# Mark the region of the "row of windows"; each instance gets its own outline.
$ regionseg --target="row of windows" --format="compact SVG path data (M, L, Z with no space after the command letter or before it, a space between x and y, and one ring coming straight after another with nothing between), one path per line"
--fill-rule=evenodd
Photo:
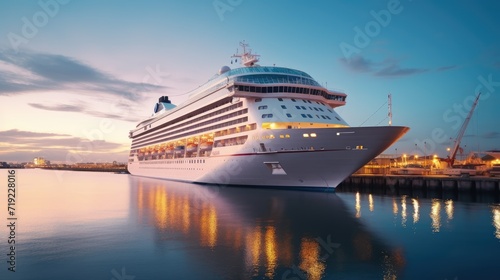
M197 135L189 137L187 139L178 139L171 142L158 143L145 147L138 149L131 149L130 156L132 156L136 153L144 153L159 152L168 150L172 150L176 146L185 146L185 143L192 143L197 145L200 143L207 143L203 146L199 148L202 149L211 150L211 145L206 145L213 142L214 137L218 137L237 133L242 132L254 130L257 128L256 123L252 123L254 124L245 125L222 130L216 131L214 133L202 135ZM222 140L223 141L231 142L231 140L236 140L236 142L240 142L243 139L238 137L231 138ZM245 141L247 136L239 136L244 138Z
M192 111L170 121L164 123L153 128L152 129L150 124L145 127L149 127L149 133L142 132L138 134L135 138L137 139L146 137L152 135L152 131L157 131L170 125L178 123L196 116L198 116L206 112L211 110L231 103L232 98L225 98L227 99L220 100L202 108ZM143 124L147 122L151 122L151 119L141 123L136 126L139 127ZM154 121L158 121L167 116L160 117ZM227 108L231 106L225 107Z
M207 114L198 117L188 121L181 124L176 125L166 128L170 131L174 129L188 125L214 116L222 114L226 112L234 110L238 108L242 107L242 102L238 102L238 103L225 107ZM158 135L166 131L164 130L159 130L155 132L151 132L135 139L137 141L142 141L140 140L148 139L153 136ZM161 125L162 128L166 125ZM180 122L179 120L177 123Z
M322 119L320 118L327 120L325 119L331 120L331 117L326 115L317 115L315 116L319 119ZM266 118L272 118L273 116L273 114L262 114L261 118L265 119ZM300 115L304 118L312 118L314 117L310 114L302 114ZM288 113L286 113L286 115L288 118L292 118L293 117L292 114ZM342 121L337 117L335 118L339 121Z
M183 139L150 147L132 150L131 156L137 153L139 161L147 160L168 159L172 159L196 157L206 157L210 156L213 147L222 147L239 145L243 145L249 136L245 135L241 136L218 140L213 143L213 139L206 139L204 140L199 136L192 137L187 139ZM188 162L191 163L196 163L196 160L192 160L195 162Z
M218 140L214 142L214 147L222 147L238 145L243 145L246 141L248 137L248 135L244 135L244 136L235 137L226 139Z
M249 73L259 73L263 72L270 73L279 73L295 75L300 76L307 78L312 78L311 76L304 72L299 70L287 68L280 67L260 66L258 67L245 67L233 69L227 72L228 76L244 74Z
M312 110L324 112L325 111L321 108L313 107L309 106L309 109ZM263 110L268 109L268 107L267 105L263 105L258 107L258 110ZM298 106L298 105L294 107L299 110L306 110L308 109L304 106ZM285 105L281 105L282 110L283 109L287 109L287 107ZM328 109L331 113L332 111Z
M142 145L146 145L149 143L154 143L156 139L167 136L174 135L178 133L183 131L187 131L195 128L218 122L235 117L241 115L245 114L249 111L248 110L247 108L241 110L215 118L196 124L189 126L184 127L173 131L169 130L166 132L162 134L152 137L148 137L148 138L136 141L133 141L133 144L137 145L142 144Z
M309 109L312 110L324 112L324 110L322 108L312 107L309 106ZM306 110L308 109L304 106L294 106L298 109ZM282 108L284 107L282 104ZM286 109L286 108L287 107L283 108Z
M154 144L163 142L183 137L187 137L194 134L200 134L214 130L218 130L218 129L230 126L234 126L238 124L243 123L248 121L248 117L244 117L238 119L221 123L207 127L184 133L175 136L167 137L160 139L156 141L149 141L148 143L138 144L134 143L132 144L132 148L138 148L141 146ZM256 128L256 124L252 126L248 126L251 128Z
M234 79L235 82L251 83L260 84L275 84L277 83L296 84L312 86L316 86L320 87L320 84L314 80L310 78L301 77L286 75L261 74L260 74L253 75L248 75L236 77ZM301 88L295 88L298 90ZM294 88L289 90L295 90ZM261 93L266 93L265 91ZM288 91L291 92L293 91Z
M321 96L328 100L345 101L346 96L336 95L331 94L324 90L306 88L285 86L272 86L264 87L256 86L238 85L234 85L234 89L240 91L262 93L283 93L283 92L304 94Z

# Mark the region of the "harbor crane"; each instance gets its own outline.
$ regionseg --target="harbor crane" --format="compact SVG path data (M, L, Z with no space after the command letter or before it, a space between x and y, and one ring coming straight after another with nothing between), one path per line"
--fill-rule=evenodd
M445 171L445 174L450 175L462 175L466 174L471 175L475 175L475 169L466 168L465 166L462 168L455 168L453 167L456 157L457 152L461 149L460 144L474 111L478 103L481 93L478 93L471 108L460 129L454 141L453 149L450 149L448 157L446 160L448 163L448 170Z

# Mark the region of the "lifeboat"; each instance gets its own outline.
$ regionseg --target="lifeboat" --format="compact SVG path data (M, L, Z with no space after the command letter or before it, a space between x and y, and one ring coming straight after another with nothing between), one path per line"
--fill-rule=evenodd
M189 143L187 146L187 152L196 152L198 147L199 146L195 143Z
M200 151L202 151L211 150L213 147L213 142L211 141L206 141L208 142L204 142L200 144Z
M179 154L184 153L185 146L183 145L178 145L180 146L175 146L174 150L176 154Z
M174 147L172 146L168 146L167 148L166 146L165 153L168 154L172 154L174 151Z

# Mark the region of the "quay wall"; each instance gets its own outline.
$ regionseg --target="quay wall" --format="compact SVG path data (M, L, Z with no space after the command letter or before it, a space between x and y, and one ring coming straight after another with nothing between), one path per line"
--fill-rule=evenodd
M468 192L489 193L497 195L500 193L500 178L484 177L475 176L467 177L434 176L430 175L397 175L353 174L342 182L337 188L340 190L366 190L385 193L386 192L393 192L401 190L406 190L426 192L426 191L439 192Z

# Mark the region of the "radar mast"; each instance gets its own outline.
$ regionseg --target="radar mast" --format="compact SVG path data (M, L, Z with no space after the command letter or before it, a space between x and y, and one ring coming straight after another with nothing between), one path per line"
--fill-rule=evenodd
M251 67L255 65L259 60L260 55L252 54L251 49L248 48L249 45L243 41L244 42L240 42L240 46L241 46L243 50L243 54L235 54L231 57L238 58L240 58L241 64L245 66L246 67Z

